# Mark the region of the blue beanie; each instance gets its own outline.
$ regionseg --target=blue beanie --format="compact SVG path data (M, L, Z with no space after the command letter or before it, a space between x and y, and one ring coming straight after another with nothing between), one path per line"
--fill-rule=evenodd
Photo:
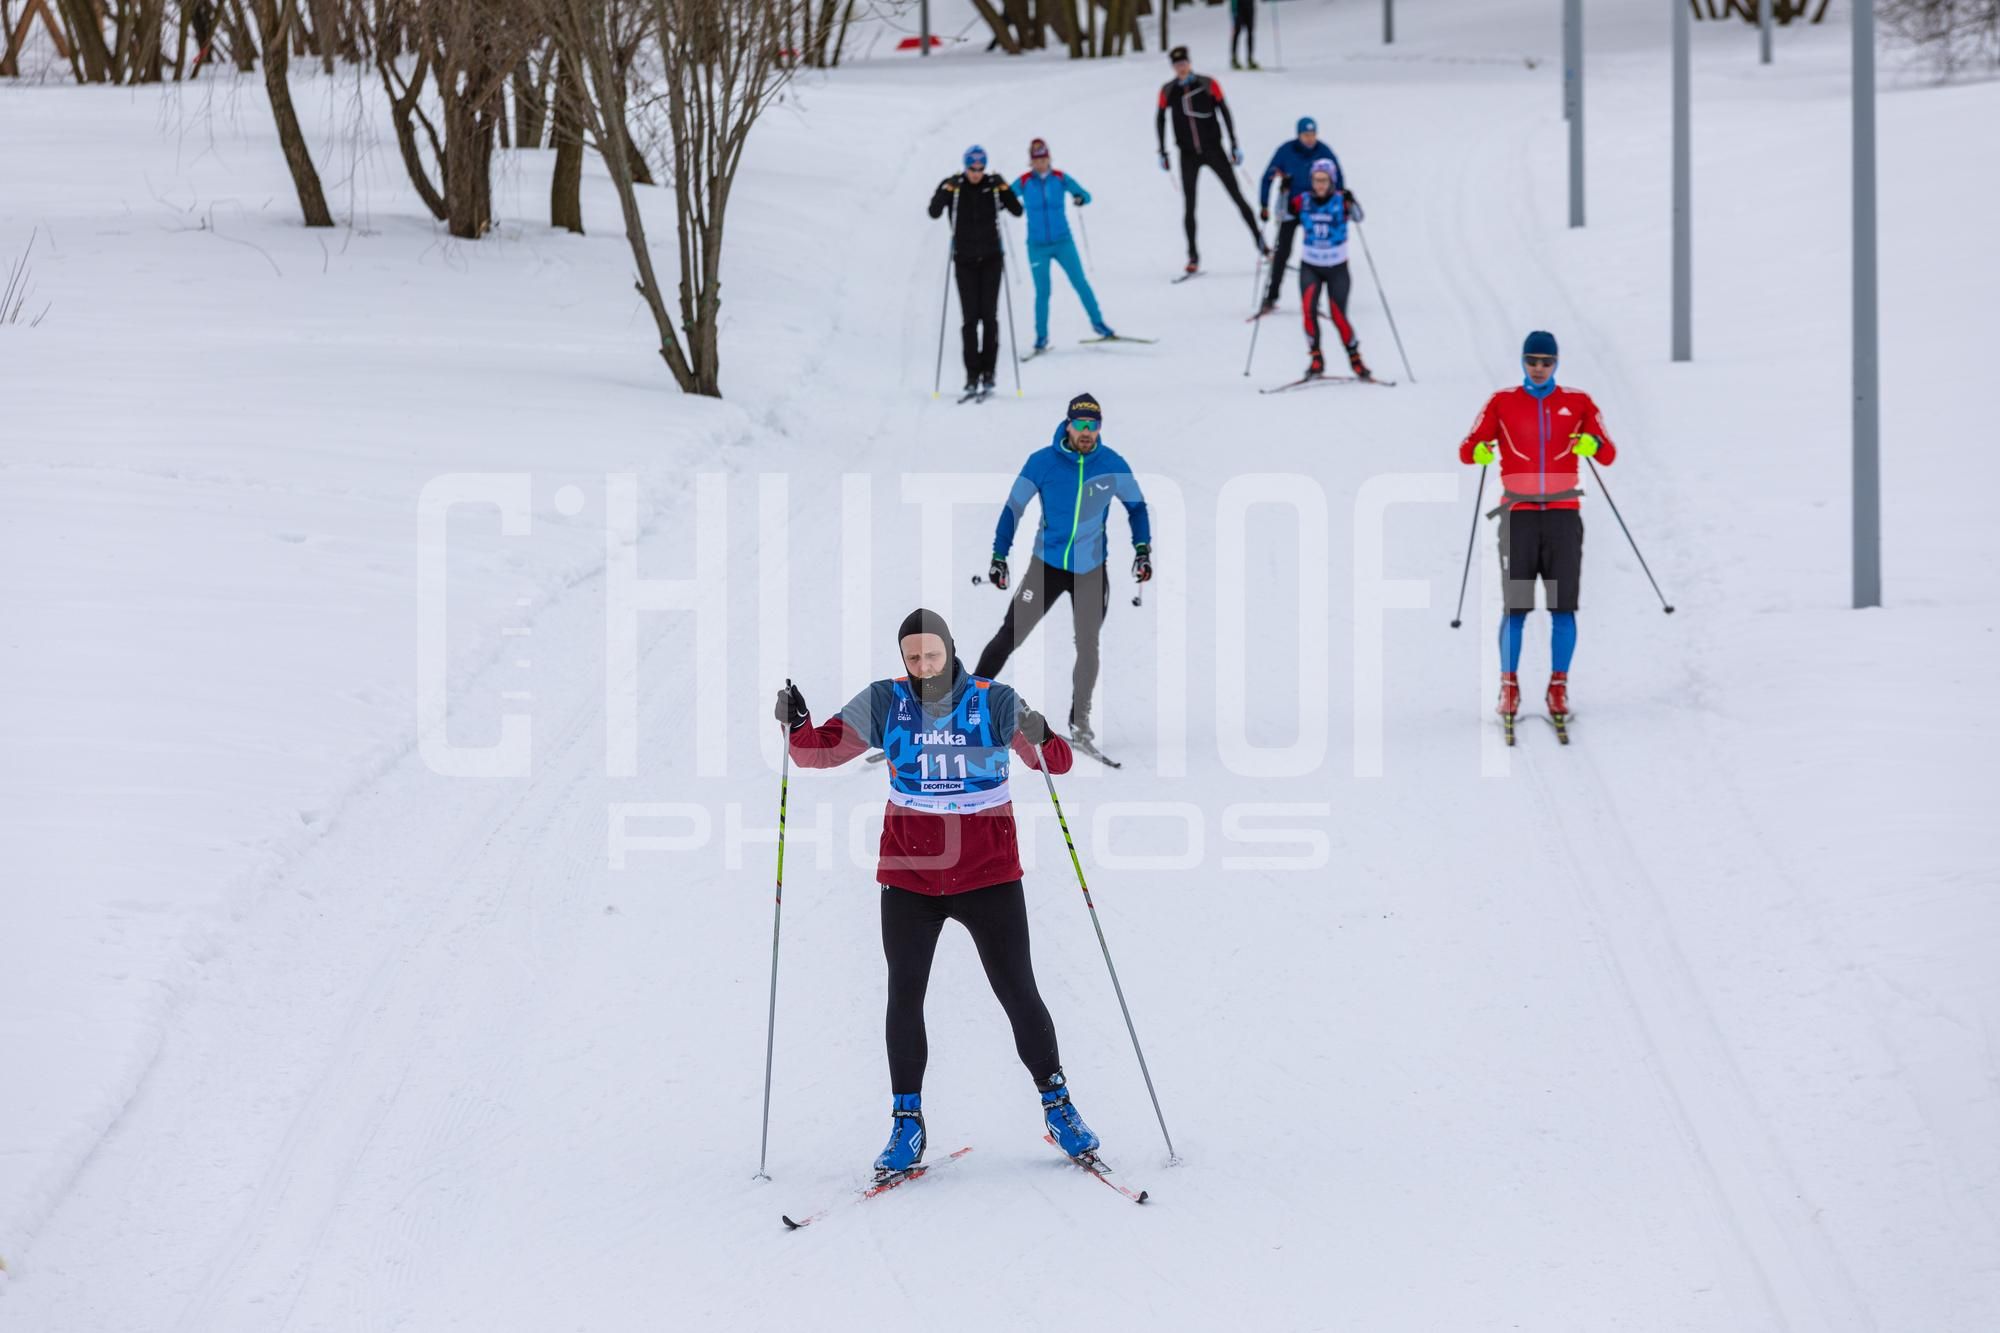
M1308 115L1297 120L1296 132L1300 134L1307 132L1317 132L1318 127L1315 120Z
M987 162L987 154L983 147L976 144L967 149L963 156L962 161L963 167L970 168L976 164L983 167Z
M1558 352L1557 341L1552 333L1538 330L1530 333L1525 339L1522 350L1522 356L1535 355L1557 356Z

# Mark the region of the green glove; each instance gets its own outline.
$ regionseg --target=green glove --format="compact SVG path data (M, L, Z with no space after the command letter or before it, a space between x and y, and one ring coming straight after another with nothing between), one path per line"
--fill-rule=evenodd
M1496 460L1497 455L1492 442L1480 442L1475 444L1472 456L1474 462L1483 465L1490 464Z
M1572 438L1572 452L1578 456L1588 458L1594 457L1599 452L1599 442L1596 437L1588 434L1580 434Z

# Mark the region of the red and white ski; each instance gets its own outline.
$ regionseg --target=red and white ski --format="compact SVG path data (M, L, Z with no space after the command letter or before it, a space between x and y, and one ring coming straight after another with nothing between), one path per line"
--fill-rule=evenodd
M867 1201L905 1184L918 1180L963 1158L973 1150L967 1145L937 1162L890 1174L869 1184L849 1196L798 1220L782 1214L781 1219L788 1230L796 1231L819 1221L842 1207Z

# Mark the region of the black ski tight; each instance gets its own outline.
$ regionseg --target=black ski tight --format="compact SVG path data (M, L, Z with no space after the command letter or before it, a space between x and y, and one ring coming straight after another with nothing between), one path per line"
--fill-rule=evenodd
M928 1052L923 1006L934 956L943 924L957 919L970 933L989 981L1012 1026L1018 1055L1038 1084L1044 1082L1060 1069L1056 1033L1034 979L1023 884L1018 880L957 894L929 895L890 886L881 887L881 929L888 970L886 1037L893 1094L921 1093Z
M999 312L1003 262L1001 255L969 258L961 256L953 261L962 315L962 354L968 382L996 373L999 338Z
M1240 191L1231 161L1221 146L1217 144L1201 150L1191 151L1183 147L1180 154L1180 172L1184 195L1184 225L1190 262L1198 262L1196 210L1196 187L1201 167L1206 166L1218 176L1241 214L1246 225L1261 248L1262 236L1255 214Z
M1076 653L1072 681L1071 725L1088 724L1095 686L1100 670L1100 630L1108 612L1108 565L1080 574L1049 566L1038 557L1033 560L1012 597L999 630L982 651L973 674L986 679L996 678L1011 654L1030 635L1056 598L1068 592L1071 600Z

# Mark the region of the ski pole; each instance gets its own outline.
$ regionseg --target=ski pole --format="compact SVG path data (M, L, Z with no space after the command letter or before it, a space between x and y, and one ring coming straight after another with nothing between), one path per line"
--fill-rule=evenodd
M1360 237L1366 259L1394 337L1408 378L1412 383L1416 382L1401 341L1399 333L1372 257L1360 222L1357 218L1354 222L1355 233Z
M789 776L789 730L783 742L783 755L781 761L781 789L778 828L772 962L767 1030L767 1052L759 1168L754 1179L770 1180L766 1168L770 1102L771 1098L775 1031L775 1020L782 899L783 858ZM793 681L787 677L786 686L788 697L793 687Z
M938 398L941 387L941 369L953 263L954 259L955 245L948 244L947 261L941 293L940 326L938 338L936 367L934 378L933 399Z
M1095 272L1094 259L1091 254L1091 250L1084 213L1080 209L1077 214L1079 230L1083 240L1085 262L1088 270Z
M1011 284L1008 277L1005 262L1003 258L1002 286L1006 305L1010 351L1016 388L1017 399L1022 396L1017 342L1015 336L1011 299Z
M1457 610L1449 626L1455 629L1461 626L1463 605L1469 574L1469 569L1477 533L1484 486L1490 464L1482 464L1472 515L1472 519Z
M1045 752L1038 745L1037 753L1049 795L1057 815L1088 910L1101 947L1120 1007L1169 1152L1169 1165L1178 1164L1180 1160L1175 1152L1125 998L1115 970L1078 855L1048 768Z
M1675 608L1665 597L1623 519L1593 458L1587 458L1594 476L1633 550L1662 604L1665 614L1672 614Z
M1261 286L1259 291L1252 296L1255 303L1252 319L1252 333L1243 373L1244 377L1249 377L1261 323L1262 291ZM1261 275L1263 262L1270 261L1260 261L1259 271Z
M1272 17L1274 48L1277 59L1273 72L1282 72L1284 68L1282 60L1282 34L1280 18L1281 11L1275 6L1271 6L1270 10Z

